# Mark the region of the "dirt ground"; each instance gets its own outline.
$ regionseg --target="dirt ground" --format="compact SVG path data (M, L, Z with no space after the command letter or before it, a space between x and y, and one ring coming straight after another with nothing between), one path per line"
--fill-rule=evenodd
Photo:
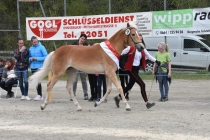
M210 81L177 80L173 80L170 88L169 97L169 101L165 102L158 102L159 96L158 84L149 80L145 80L147 91L150 101L153 101L157 104L152 108L148 110L145 105L141 96L139 87L136 83L131 91L129 103L131 107L131 112L125 110L125 106L121 101L120 108L116 107L113 99L118 93L114 85L112 92L108 97L108 102L104 103L97 107L94 107L94 103L83 100L83 95L81 83L78 83L77 98L83 110L82 112L77 112L73 102L68 100L70 96L65 89L66 81L59 81L53 89L53 102L48 105L43 112L40 108L42 101L20 101L20 90L16 99L5 99L6 94L4 91L0 100L0 139L3 140L81 140L148 140L210 140L210 134ZM35 89L30 88L29 93L29 97L34 97L36 93ZM46 81L42 81L44 96L46 92Z

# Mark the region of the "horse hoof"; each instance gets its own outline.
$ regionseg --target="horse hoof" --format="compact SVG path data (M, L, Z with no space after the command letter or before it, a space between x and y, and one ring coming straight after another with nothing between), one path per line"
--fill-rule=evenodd
M40 106L41 110L44 110L44 107Z
M76 110L79 112L80 112L83 110L81 109Z
M98 106L96 102L94 103L94 107L97 107Z
M126 108L126 111L131 111L131 108Z

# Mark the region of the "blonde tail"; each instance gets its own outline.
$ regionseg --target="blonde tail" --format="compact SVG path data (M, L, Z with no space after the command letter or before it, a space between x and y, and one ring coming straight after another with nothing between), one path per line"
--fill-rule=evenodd
M45 78L50 71L51 69L51 59L53 55L54 51L49 54L47 56L44 61L42 68L40 69L31 76L29 78L30 85L35 85L37 86L40 81Z

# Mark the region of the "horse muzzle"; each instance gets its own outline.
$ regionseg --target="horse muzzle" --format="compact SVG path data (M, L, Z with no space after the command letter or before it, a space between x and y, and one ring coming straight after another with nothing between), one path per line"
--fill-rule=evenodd
M136 49L140 52L144 50L144 45L142 43L138 43L136 44L135 45Z

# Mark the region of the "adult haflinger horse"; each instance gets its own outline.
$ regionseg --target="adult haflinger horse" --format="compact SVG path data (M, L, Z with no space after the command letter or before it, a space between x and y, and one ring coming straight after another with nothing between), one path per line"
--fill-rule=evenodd
M112 81L116 87L119 91L123 101L126 105L126 110L129 111L131 110L129 105L124 96L122 88L118 80L115 72L119 67L119 58L122 51L128 43L130 46L134 46L140 51L144 50L144 46L142 43L138 32L136 28L132 27L127 22L127 27L120 30L116 33L109 39L99 44L96 44L92 46L82 46L68 45L62 46L55 51L50 53L46 58L44 62L43 67L37 72L30 77L29 76L29 81L33 84L37 85L52 69L53 75L47 84L47 94L44 102L41 106L42 111L47 105L49 98L49 94L55 84L65 72L68 78L67 81L67 89L72 98L75 105L80 112L82 109L73 93L73 84L76 73L76 70L80 70L89 73L104 73L106 77L107 91L103 98L99 102L95 102L95 106L100 105L107 97L110 93L112 88Z

